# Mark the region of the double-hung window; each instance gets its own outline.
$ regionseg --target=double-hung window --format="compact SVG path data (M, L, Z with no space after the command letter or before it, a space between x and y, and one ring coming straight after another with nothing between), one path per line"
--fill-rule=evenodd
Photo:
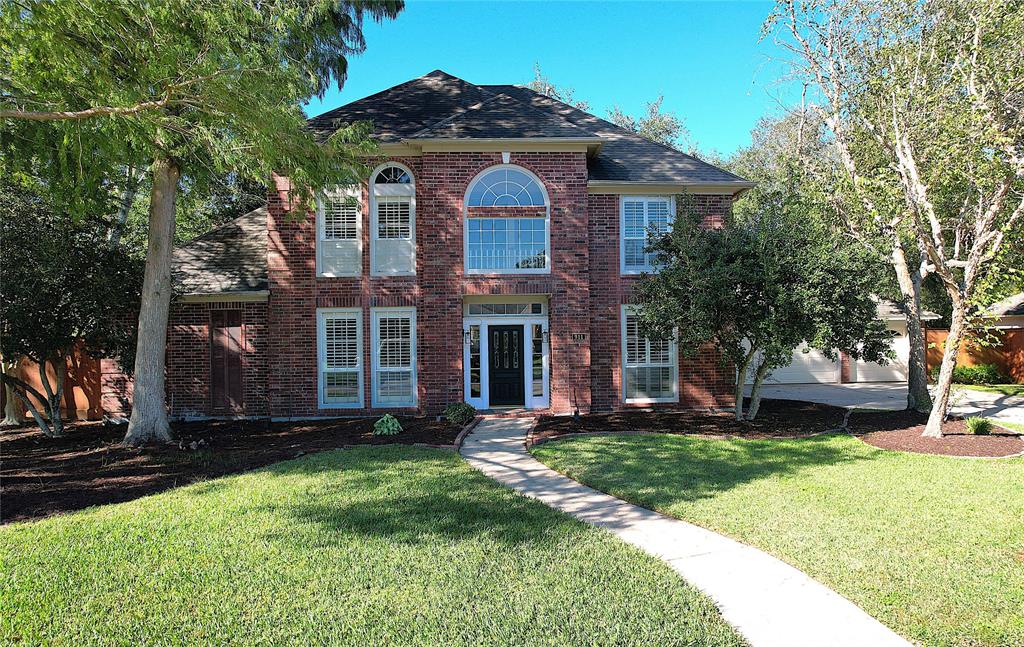
M410 407L416 405L416 353L415 308L375 308L371 310L373 339L372 343L373 379L372 398L374 407Z
M415 275L415 183L411 172L403 166L391 163L381 168L371 176L371 273L375 275Z
M623 306L622 311L623 385L625 402L678 402L678 355L675 342L671 340L652 340L640 335L638 321L630 306Z
M620 242L621 274L638 274L644 272L651 272L656 269L655 254L648 252L647 248L652 235L656 236L669 232L674 213L674 199L670 196L621 196L621 238Z
M317 263L319 276L344 277L359 276L361 272L361 250L362 209L360 202L360 186L336 186L324 190L317 197Z
M362 356L362 313L360 309L344 308L340 309L322 309L317 311L318 321L319 407L324 408L361 408L363 403Z

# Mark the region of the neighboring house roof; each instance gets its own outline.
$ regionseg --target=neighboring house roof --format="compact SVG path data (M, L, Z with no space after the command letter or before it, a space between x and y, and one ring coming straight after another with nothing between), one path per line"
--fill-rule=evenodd
M172 256L172 282L176 293L189 295L265 293L269 288L267 260L267 207L261 207L219 226L175 249Z
M1018 316L1024 316L1024 292L1022 292L1008 297L990 306L987 310L989 314L997 317Z
M309 119L309 127L323 140L343 124L361 120L372 121L374 137L384 144L429 139L524 139L549 138L589 140L601 143L600 149L587 160L590 183L648 183L720 186L737 190L749 188L753 183L688 154L649 140L610 122L521 86L509 85L475 85L438 70Z
M881 299L877 299L876 308L876 318L887 321L896 320L905 320L905 315L899 305L892 301ZM921 310L921 319L925 321L937 320L941 318L939 314L926 310Z

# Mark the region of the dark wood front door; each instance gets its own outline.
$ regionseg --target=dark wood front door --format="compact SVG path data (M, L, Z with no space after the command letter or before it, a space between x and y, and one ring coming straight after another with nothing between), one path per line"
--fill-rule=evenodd
M211 325L210 329L211 339L211 403L214 411L241 411L243 403L242 374L242 333L241 312L237 310L213 310L211 314Z
M511 325L509 326L488 326L489 344L489 405L494 406L525 406L525 392L524 325Z

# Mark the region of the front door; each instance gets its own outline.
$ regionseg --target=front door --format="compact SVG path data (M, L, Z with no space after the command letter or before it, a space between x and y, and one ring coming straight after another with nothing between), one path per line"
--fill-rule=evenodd
M494 406L525 406L525 391L524 326L520 325L488 325L489 345L489 405Z

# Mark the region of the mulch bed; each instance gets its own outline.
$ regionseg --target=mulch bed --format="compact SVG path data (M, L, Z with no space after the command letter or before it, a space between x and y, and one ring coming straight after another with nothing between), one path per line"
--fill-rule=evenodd
M640 410L586 415L576 418L564 416L545 416L539 419L528 441L532 445L575 434L598 433L654 433L759 439L804 437L840 429L847 410L829 405L785 400L763 400L756 421L742 423L735 420L731 412L720 413L693 411ZM921 437L928 415L912 411L870 412L852 412L847 423L847 431L874 446L885 449L919 453L973 457L1006 457L1024 452L1024 436L995 427L992 435L978 436L966 433L966 423L959 419L952 419L943 424L944 438L938 439Z
M889 413L876 413L854 414L849 423L850 432L860 436L864 442L883 449L929 454L966 457L987 457L994 458L1012 456L1024 452L1024 436L995 426L990 435L974 435L968 432L965 420L951 419L942 424L943 438L930 438L922 436L928 414L911 411L899 411Z
M0 523L32 519L95 505L121 502L193 482L255 468L310 453L354 445L413 444L452 446L461 428L430 418L399 418L404 432L394 436L373 436L373 418L293 422L241 421L206 421L173 424L178 443L138 448L120 446L127 426L98 423L72 423L67 426L67 436L57 439L45 438L34 425L0 431Z
M757 418L749 423L736 421L732 412L713 412L694 410L637 410L585 415L576 418L569 416L544 416L539 419L530 438L531 443L543 442L566 435L585 433L605 433L644 432L687 435L733 436L751 438L803 437L841 427L846 409L823 404L785 400L762 400Z

